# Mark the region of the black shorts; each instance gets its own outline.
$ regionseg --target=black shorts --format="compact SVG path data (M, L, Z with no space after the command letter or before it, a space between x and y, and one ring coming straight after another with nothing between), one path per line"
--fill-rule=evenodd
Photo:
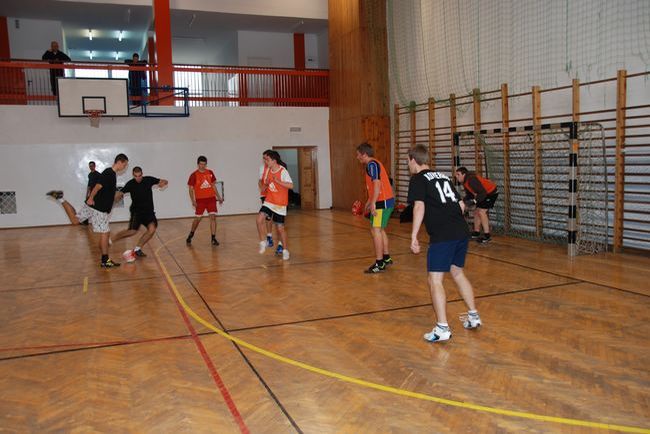
M482 209L492 209L498 197L498 192L493 192L495 193L490 194L482 201L478 203L477 203L476 207Z
M262 206L259 212L265 214L266 216L266 220L270 220L274 223L279 225L283 225L285 221L285 216L276 213L267 207L266 206Z
M152 222L157 228L157 219L154 213L141 214L131 213L128 230L138 230L141 225L148 227Z

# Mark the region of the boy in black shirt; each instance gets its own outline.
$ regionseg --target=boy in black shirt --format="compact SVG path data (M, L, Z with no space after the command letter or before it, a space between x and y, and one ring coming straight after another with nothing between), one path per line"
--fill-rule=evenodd
M116 173L125 170L128 165L128 157L124 154L118 154L115 158L114 163L111 168L105 169L90 193L85 203L78 213L73 206L63 198L63 191L57 190L49 191L46 195L56 199L63 207L70 221L74 225L78 225L85 220L89 220L92 226L94 232L100 234L99 246L102 254L101 259L101 267L106 268L111 268L121 265L109 259L108 253L110 233L109 222L109 216L112 209L115 197L117 180Z
M468 246L469 232L463 216L465 205L449 179L446 175L430 170L427 164L428 158L428 149L422 145L418 145L408 151L408 166L412 176L409 184L408 202L413 204L413 224L411 238L411 251L416 254L421 251L417 236L423 220L430 239L427 257L428 280L437 322L432 331L424 335L424 339L430 342L446 341L452 337L446 316L446 294L443 285L444 272L450 272L469 310L466 316L460 317L464 327L468 329L475 329L482 324L475 306L472 286L464 274L463 269Z
M125 186L115 195L115 200L118 201L128 192L131 196L130 219L128 229L118 233L113 240L114 241L135 235L142 224L148 229L140 238L134 250L135 255L139 257L145 257L146 255L141 249L153 236L157 228L157 221L154 210L152 187L157 184L161 189L169 185L167 180L149 176L143 176L143 172L141 167L136 166L133 170L133 179L127 182Z

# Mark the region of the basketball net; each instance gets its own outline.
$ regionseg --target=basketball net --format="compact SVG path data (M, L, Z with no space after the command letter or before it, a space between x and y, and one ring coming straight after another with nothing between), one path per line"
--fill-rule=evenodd
M90 110L86 112L88 117L89 118L91 127L97 128L99 127L102 113L102 111L94 110Z

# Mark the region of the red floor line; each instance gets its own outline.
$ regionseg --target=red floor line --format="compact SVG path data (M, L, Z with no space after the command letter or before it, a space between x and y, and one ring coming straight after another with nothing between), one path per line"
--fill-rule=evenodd
M223 382L214 364L210 358L206 350L190 321L185 311L171 287L170 283L166 277L165 279L168 289L195 343L213 379L226 403L229 410L239 427L241 432L245 434L249 434L250 432L243 419L227 388ZM156 262L164 277L165 276L160 259L156 256Z
M81 349L84 348L89 348L107 346L123 345L154 342L179 339L187 339L192 336L173 336L171 337L153 338L149 339L133 340L110 341L100 342L84 342L78 343L56 344L33 346L14 347L0 348L0 352L5 352L12 351L48 349L77 347Z

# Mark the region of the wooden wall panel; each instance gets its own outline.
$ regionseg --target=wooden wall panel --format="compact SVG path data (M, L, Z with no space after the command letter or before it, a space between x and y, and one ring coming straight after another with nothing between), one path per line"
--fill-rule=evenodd
M333 204L334 208L349 209L355 200L365 200L366 196L363 178L363 168L356 159L355 148L366 140L374 146L377 156L390 172L391 167L387 48L386 31L386 11L385 0L329 0L330 87L330 147L332 171L332 186Z

